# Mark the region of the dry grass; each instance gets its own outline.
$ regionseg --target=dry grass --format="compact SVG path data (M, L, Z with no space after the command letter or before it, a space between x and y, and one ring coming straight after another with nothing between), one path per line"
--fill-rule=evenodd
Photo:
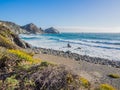
M72 71L66 70L64 66L47 66L49 67L44 67L43 69L36 71L32 74L31 73L31 78L35 81L36 89L39 90L76 90L80 88L80 83L79 78L78 76L73 74L73 73L70 72Z

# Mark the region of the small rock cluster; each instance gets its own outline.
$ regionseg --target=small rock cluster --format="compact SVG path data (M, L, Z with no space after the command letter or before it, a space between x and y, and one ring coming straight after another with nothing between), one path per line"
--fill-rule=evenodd
M40 52L44 54L49 54L57 56L60 56L73 59L78 61L82 60L80 61L84 61L97 64L106 65L118 68L120 68L120 61L115 61L102 58L96 57L92 57L85 55L81 55L74 53L73 53L69 51L63 52L65 51L60 51L51 49L39 48L34 48L34 51L39 53Z

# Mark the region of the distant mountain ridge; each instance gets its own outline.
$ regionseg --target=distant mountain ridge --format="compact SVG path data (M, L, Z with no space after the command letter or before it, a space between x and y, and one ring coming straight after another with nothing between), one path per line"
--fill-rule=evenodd
M46 28L44 32L47 33L59 34L60 32L56 29L53 27L51 27L47 29Z
M34 34L44 33L44 31L40 28L38 28L35 24L31 23L23 26L20 27L23 29L28 30L26 31Z
M40 34L47 33L51 33L55 34L60 32L56 29L52 27L49 28L44 30L40 27L40 28L35 25L36 24L30 23L23 26L21 26L12 22L6 21L1 21L0 19L0 24L1 24L5 27L9 29L13 32L17 34Z

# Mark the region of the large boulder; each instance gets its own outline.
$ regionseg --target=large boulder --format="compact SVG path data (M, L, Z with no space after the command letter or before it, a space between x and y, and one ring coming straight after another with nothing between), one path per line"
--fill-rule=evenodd
M46 28L44 32L47 33L55 34L59 34L60 32L56 29L53 27L51 27L47 29Z

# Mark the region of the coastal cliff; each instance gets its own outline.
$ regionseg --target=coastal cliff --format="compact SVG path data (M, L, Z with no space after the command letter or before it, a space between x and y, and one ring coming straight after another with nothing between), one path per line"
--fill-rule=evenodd
M4 21L0 21L0 24L5 27L11 30L11 32L15 33L16 34L27 34L28 32L24 29L21 28L20 25L18 25L12 22Z

